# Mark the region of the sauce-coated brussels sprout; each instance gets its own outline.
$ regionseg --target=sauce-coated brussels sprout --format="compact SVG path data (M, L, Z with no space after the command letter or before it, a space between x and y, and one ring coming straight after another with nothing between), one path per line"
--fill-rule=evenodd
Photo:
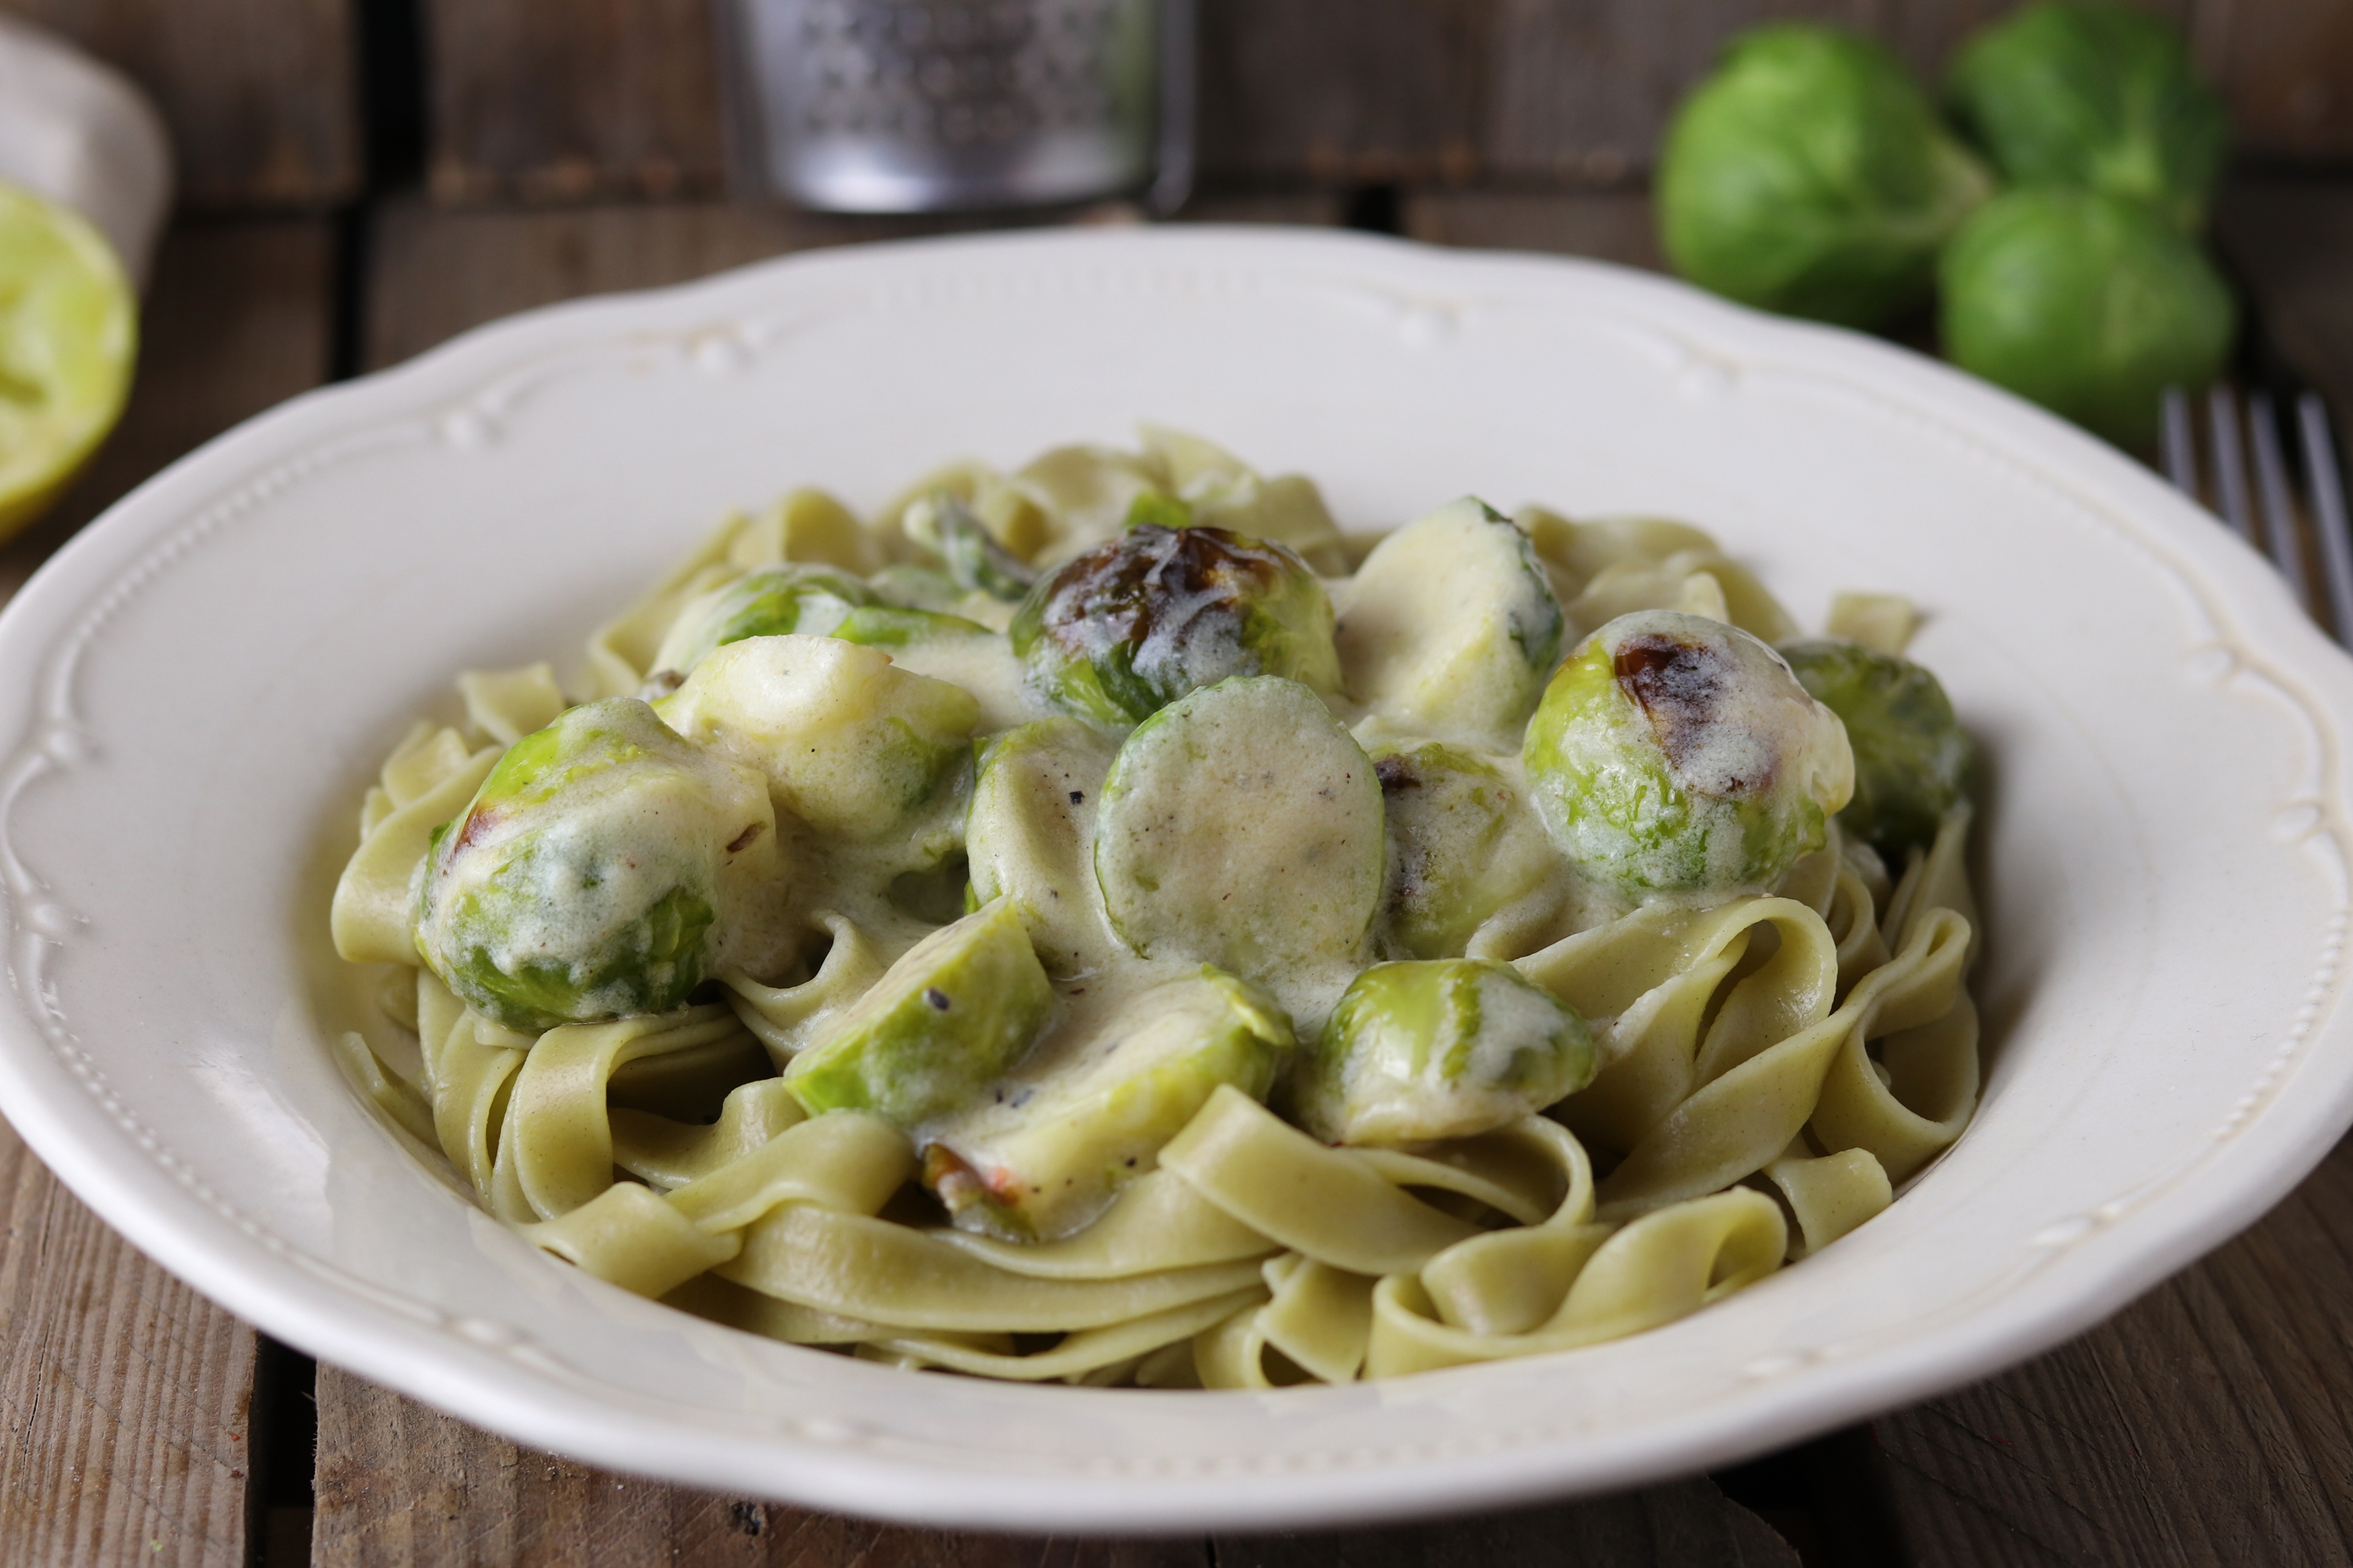
M982 901L1008 895L1023 908L1044 962L1059 973L1082 969L1106 942L1090 860L1095 816L1116 743L1099 728L1077 718L1060 716L1021 725L992 739L981 752L965 832L972 894Z
M959 587L1008 601L1018 601L1034 584L1038 572L999 542L970 507L952 491L941 490L911 503L902 515L902 526L909 538L939 555L949 576Z
M1760 26L1734 39L1717 70L1679 109L1662 153L1658 195L1664 247L1680 274L1730 298L1766 308L1859 327L1880 322L1927 298L1937 248L1992 187L1987 170L1942 125L1933 107L1894 57L1875 43L1836 28L1801 22Z
M1381 794L1373 765L1313 691L1294 681L1263 677L1232 679L1173 702L1126 737L1103 783L1092 861L1112 924L1121 938L1142 955L1199 961L1278 985L1282 971L1351 961L1362 951L1382 899L1386 857Z
M767 776L779 805L818 830L870 840L899 827L932 800L949 777L969 763L967 738L981 714L978 701L959 687L895 668L888 654L827 637L789 635L752 638L721 647L702 659L680 689L658 706L662 718L685 736L758 769Z
M2198 227L2228 143L2228 116L2219 98L2198 79L2186 38L2171 22L2135 5L2048 3L2027 5L1974 37L1954 60L1949 94L1959 117L2009 180L2018 184L2081 187L2146 203L2185 231Z
M986 1085L1015 1065L1044 1030L1054 1006L1054 994L1012 902L1001 900L931 934L906 953L850 1007L820 1042L793 1058L785 1073L789 1091L813 1114L841 1110L871 1110L905 1128L972 1103Z
M1018 1240L1049 1240L1073 1233L1099 1215L1126 1183L1155 1168L1158 1150L1185 1127L1219 1085L1231 1085L1256 1100L1263 1100L1293 1038L1289 1020L1265 992L1234 976L1206 968L1199 973L1153 986L1064 1045L1045 1047L1034 1069L1025 1068L996 1086L976 1108L934 1128L925 1161L926 1176L962 1227Z
M1292 1092L1301 1124L1329 1143L1390 1144L1475 1135L1507 1124L1586 1087L1597 1069L1593 1039L1582 1016L1507 964L1483 960L1388 963L1363 971L1346 990L1319 1037L1301 1061Z
M1395 947L1419 959L1458 955L1482 924L1507 905L1536 889L1552 872L1559 858L1521 792L1497 767L1453 748L1433 742L1378 755L1376 760L1392 852L1388 910L1388 935Z
M1817 641L1785 646L1780 651L1805 689L1842 720L1855 761L1853 797L1839 815L1847 833L1898 858L1907 847L1930 844L1944 816L1962 797L1971 747L1939 682L1929 670L1897 655L1877 652L1850 642Z
M1409 523L1377 543L1356 574L1339 613L1335 641L1348 693L1381 719L1413 733L1511 745L1531 713L1560 654L1563 610L1527 533L1473 498L1463 498Z
M612 699L575 708L508 750L460 816L437 834L413 889L413 928L417 952L451 992L487 1017L529 1031L679 1007L739 944L738 924L781 873L769 795L758 774L687 743L635 699Z
M786 564L746 574L696 597L682 607L654 657L653 679L684 677L714 648L753 637L787 634L830 635L856 608L876 603L876 595L861 582L842 573L822 567Z
M2154 444L2165 389L2204 386L2221 371L2235 332L2235 305L2227 285L2203 250L2146 205L2082 190L2021 187L1987 203L1957 234L1940 258L1942 333L1952 362L2125 446L2143 448Z
M1145 525L1073 559L1033 588L1010 624L1011 643L1042 692L1073 711L1115 725L1136 724L1185 693L1233 676L1280 675L1327 691L1338 685L1330 602L1314 574L1289 550L1215 529Z
M1526 733L1522 755L1538 810L1556 844L1596 881L1631 901L1659 893L1718 895L1773 881L1794 859L1825 843L1827 816L1845 805L1852 788L1852 759L1838 717L1810 697L1771 647L1725 623L1668 610L1620 616L1589 637L1555 676Z

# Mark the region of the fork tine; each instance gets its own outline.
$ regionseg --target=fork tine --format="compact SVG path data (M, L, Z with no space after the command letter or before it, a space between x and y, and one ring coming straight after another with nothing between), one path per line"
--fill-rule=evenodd
M2348 533L2347 500L2330 430L2326 404L2318 394L2306 392L2298 400L2298 425L2332 616L2339 642L2353 642L2353 533Z
M2247 492L2243 448L2235 395L2228 386L2217 385L2209 394L2209 417L2218 508L2224 521L2243 539L2260 548L2253 525Z
M2168 388L2163 395L2160 439L2162 463L2172 485L2193 501L2199 500L2197 456L2193 438L2189 395L2179 387Z
M2297 518L2283 458L2278 424L2272 397L2265 392L2256 392L2249 399L2248 418L2261 500L2266 552L2282 574L2296 602L2311 614L2312 602Z

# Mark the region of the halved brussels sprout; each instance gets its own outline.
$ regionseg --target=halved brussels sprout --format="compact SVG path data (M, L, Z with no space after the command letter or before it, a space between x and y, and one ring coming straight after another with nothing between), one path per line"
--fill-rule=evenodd
M1374 713L1413 733L1514 744L1560 655L1564 614L1527 533L1476 499L1466 496L1393 531L1374 548L1349 584L1338 615L1335 641L1347 691Z
M1873 651L1854 643L1824 640L1786 646L1779 651L1807 690L1842 720L1854 759L1853 797L1838 816L1847 834L1894 857L1900 867L1904 849L1933 842L1941 819L1962 797L1971 748L1945 692L1933 673L1901 656Z
M903 825L970 761L967 738L981 714L977 700L956 686L897 668L885 653L828 637L787 635L750 638L717 648L702 660L677 692L660 701L658 712L683 735L762 771L780 806L820 831L872 840Z
M1289 967L1348 962L1361 952L1382 899L1386 860L1381 794L1373 765L1312 690L1293 680L1260 677L1232 679L1177 700L1134 731L1122 745L1103 785L1093 854L1094 868L1114 931L1140 954L1196 960L1260 979Z
M1325 691L1337 686L1331 604L1316 576L1289 550L1213 529L1143 525L1071 561L1032 590L1014 616L1008 635L1040 690L1069 710L1119 726L1140 722L1184 694L1233 676L1282 676Z
M1034 584L1038 572L997 540L969 505L952 491L943 489L912 502L902 513L902 526L909 538L940 556L952 581L961 587L1010 602L1019 600Z
M484 1016L525 1031L679 1007L738 943L737 923L782 877L769 794L758 773L699 749L665 727L643 701L615 698L577 707L507 750L459 817L437 832L412 891L412 928L417 954L451 992Z
M1009 894L1022 908L1048 967L1062 973L1083 968L1105 942L1089 858L1102 784L1116 752L1113 741L1092 724L1070 717L1055 717L1021 725L990 741L981 753L965 833L973 896L984 901Z
M1796 858L1825 843L1827 816L1846 805L1853 787L1853 760L1838 717L1810 697L1772 649L1745 632L1715 620L1668 611L1646 611L1618 617L1590 636L1555 676L1526 733L1522 755L1539 813L1556 845L1593 879L1631 901L1661 893L1717 895L1773 881Z
M1520 790L1490 763L1434 742L1408 750L1389 751L1375 758L1392 851L1387 927L1392 943L1418 959L1458 956L1479 927L1504 907L1536 889L1558 863L1558 857Z
M787 563L744 575L689 601L681 610L654 656L652 679L685 676L714 648L753 637L795 633L829 636L856 607L875 604L875 594L864 584L846 574L821 567Z
M971 1104L987 1084L1016 1065L1047 1026L1055 998L1012 900L1000 900L929 935L895 963L842 1016L821 1042L794 1057L785 1073L788 1091L813 1114L842 1110L871 1110L904 1128Z
M1039 1054L1044 1058L991 1089L989 1099L934 1129L924 1173L960 1226L1016 1240L1050 1240L1074 1233L1099 1216L1126 1183L1156 1168L1157 1151L1187 1125L1219 1086L1230 1084L1256 1100L1265 1099L1281 1058L1293 1044L1289 1018L1262 990L1232 975L1208 968L1145 991L1092 1028Z
M1306 1129L1329 1143L1389 1144L1471 1136L1509 1124L1587 1086L1597 1068L1589 1027L1577 1011L1504 963L1466 959L1377 964L1357 975L1301 1063L1293 1088L1297 1117Z

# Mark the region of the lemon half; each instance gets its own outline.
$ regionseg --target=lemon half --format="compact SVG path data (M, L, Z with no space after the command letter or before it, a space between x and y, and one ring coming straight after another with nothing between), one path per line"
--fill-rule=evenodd
M0 182L0 539L14 532L36 517L76 474L119 417L130 385L136 348L136 300L110 243L81 216L21 188Z

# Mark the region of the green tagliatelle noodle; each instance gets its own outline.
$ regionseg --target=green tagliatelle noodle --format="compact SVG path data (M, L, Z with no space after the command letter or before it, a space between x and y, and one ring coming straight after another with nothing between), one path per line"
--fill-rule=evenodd
M735 521L591 640L585 685L568 699L547 665L461 676L462 722L417 725L385 760L330 916L339 952L380 974L383 1026L343 1038L343 1062L365 1098L540 1249L590 1275L732 1328L891 1364L1032 1382L1234 1389L1344 1382L1590 1346L1683 1319L1864 1225L1965 1130L1979 1089L1967 799L1922 842L1866 845L1835 816L1755 880L1649 889L1569 858L1559 826L1579 807L1515 750L1563 660L1618 672L1623 710L1579 710L1586 734L1662 737L1660 754L1579 754L1577 769L1665 766L1686 792L1715 764L1687 708L1711 637L1762 650L1798 633L1761 584L1686 525L1454 506L1397 542L1359 591L1349 573L1370 543L1341 535L1305 479L1265 479L1206 442L1153 430L1140 453L1066 447L1012 475L965 463L933 475L870 522L814 490ZM583 700L636 701L772 788L774 816L727 817L714 858L713 976L677 1010L519 1030L459 1000L416 909L429 868L502 755ZM1114 562L1129 522L1218 527L1275 552L1293 595L1319 582L1336 613L1338 689L1292 682L1217 617L1251 582L1229 572L1166 649L1148 617L1114 628L1175 683L1156 714L1074 713L1011 651L1004 629L1066 561ZM716 589L786 564L823 568L908 616L909 641L822 659L729 654L671 629ZM1296 1063L1353 1049L1342 991L1374 966L1409 988L1445 957L1459 983L1412 1027L1451 1029L1423 1058L1394 1024L1377 1058L1311 1082ZM1563 1098L1466 1093L1484 1130L1412 1140L1413 1115L1449 1074L1504 1072L1509 1049L1563 1052L1493 1082L1578 1085ZM1317 786L1304 801L1240 762L1184 750L1299 733ZM892 723L929 746L919 781L839 782L809 758L886 753ZM1333 1137L1376 1123L1399 1142L1325 1143L1302 1129L1297 1095L1334 1096L1305 1121ZM1245 797L1229 861L1203 780ZM483 885L573 857L471 866ZM1823 723L1792 679L1790 701L1819 755ZM863 684L853 700L806 686L811 668ZM1593 639L1604 625L1646 628L1630 654ZM1568 1031L1516 1037L1482 1033L1557 1016ZM1383 1069L1379 1119L1347 1100ZM654 668L666 646L707 672L681 697L691 671ZM1277 930L1289 945L1227 940L1219 931ZM1262 900L1219 927L1229 889ZM598 832L635 820L606 795ZM1717 631L1653 647L1694 618ZM1250 868L1305 844L1276 876Z

